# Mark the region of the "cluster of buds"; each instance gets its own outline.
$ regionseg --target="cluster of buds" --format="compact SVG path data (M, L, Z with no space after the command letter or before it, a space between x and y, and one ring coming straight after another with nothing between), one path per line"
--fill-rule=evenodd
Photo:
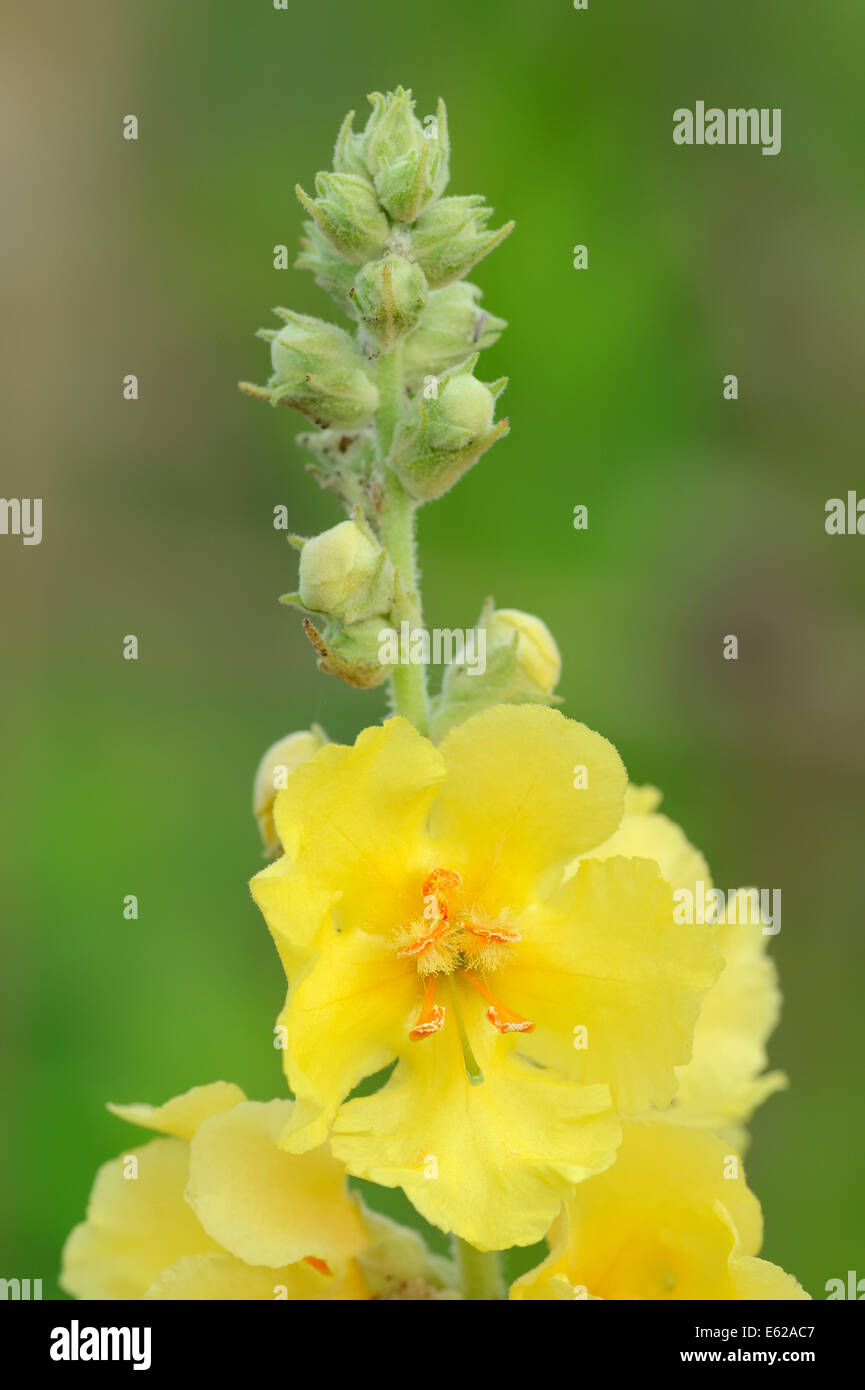
M474 375L479 352L497 340L506 322L482 310L480 289L462 278L509 234L513 224L491 228L492 210L477 196L447 196L450 148L445 103L421 122L409 91L401 88L370 96L372 111L363 129L354 130L354 113L348 114L337 137L332 170L317 174L313 195L298 186L296 194L309 216L296 266L311 271L317 283L341 306L348 318L347 329L285 309L275 310L283 325L258 332L270 345L272 374L265 385L240 384L247 395L302 411L315 428L297 439L314 457L308 468L320 485L338 494L352 520L303 545L299 594L287 597L309 610L305 626L323 667L360 686L380 683L389 673L373 655L373 629L399 596L401 577L382 548L382 516L390 480L405 490L413 506L434 499L448 489L509 428L506 420L494 422L495 403L506 381L485 384Z

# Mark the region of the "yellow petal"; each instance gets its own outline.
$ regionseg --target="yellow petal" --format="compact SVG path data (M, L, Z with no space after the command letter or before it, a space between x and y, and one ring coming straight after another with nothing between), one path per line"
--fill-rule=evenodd
M742 1126L765 1097L787 1085L785 1077L779 1071L762 1075L767 1061L766 1042L778 1019L781 1000L774 963L766 954L767 940L758 925L721 923L716 930L725 965L720 977L706 996L694 1033L693 1060L678 1072L679 1084L670 1119L723 1132L730 1139L741 1142L744 1137Z
M299 1300L308 1301L367 1299L370 1294L357 1270L352 1267L346 1280L322 1273L305 1261L280 1269L249 1265L226 1253L185 1257L163 1271L145 1292L144 1298L150 1300L203 1301Z
M360 1080L384 1067L406 1044L408 1032L414 1021L421 995L415 964L398 957L393 939L360 931L339 933L328 927L322 938L315 962L290 993L280 1021L286 1029L285 1065L289 1084L304 1107L293 1118L294 1139L291 1146L296 1152L324 1138L324 1131L316 1124L310 1130L300 1128L319 1113L326 1127L341 1102Z
M663 795L660 790L650 785L637 786L629 784L625 796L625 815L649 814L657 810L663 799Z
M740 1160L716 1137L666 1124L625 1124L619 1156L610 1169L580 1185L552 1233L551 1256L518 1282L513 1297L551 1299L560 1297L559 1281L566 1279L574 1290L585 1288L589 1295L609 1299L733 1299L756 1296L779 1298L802 1297L794 1280L754 1257L762 1240L762 1219L758 1201L747 1187ZM763 1287L764 1293L743 1292Z
M422 851L428 808L445 771L437 750L402 717L363 731L352 748L331 743L295 771L276 799L274 814L285 857L252 879L252 891L276 940L296 949L312 946L328 912L332 910L339 925L388 932L417 911L417 880L429 858Z
M796 1279L771 1262L755 1257L742 1257L731 1262L731 1276L735 1289L735 1297L739 1299L799 1301L809 1300L810 1296Z
M72 1231L63 1250L61 1286L73 1296L86 1299L139 1299L164 1268L186 1255L206 1254L217 1249L183 1198L187 1179L189 1144L178 1139L156 1139L103 1165L97 1175L89 1202L86 1221ZM129 1159L137 1160L137 1177L125 1176L135 1170Z
M450 846L472 889L488 903L515 908L525 902L540 878L557 879L567 862L608 839L621 819L626 776L619 754L606 739L550 708L535 705L496 706L463 722L446 737L439 750L447 765L447 778L430 814L431 831L441 844ZM586 785L577 789L578 769L585 769Z
M607 859L618 855L651 859L658 863L662 875L674 889L686 888L694 892L696 881L702 881L707 892L711 885L711 874L705 858L690 843L679 826L654 809L661 795L653 788L629 788L625 801L625 813L617 830L609 840L590 852L592 858ZM572 874L578 866L578 861L568 868Z
M672 890L651 860L617 858L606 860L584 859L577 874L549 902L526 913L520 921L522 939L511 960L496 977L496 993L518 1012L536 1022L536 1032L520 1036L519 1051L583 1083L608 1083L620 1111L637 1115L650 1105L667 1106L675 1090L675 1067L689 1060L693 1030L705 992L718 974L720 959L709 927L674 923Z
M191 1142L187 1199L207 1233L226 1250L251 1265L274 1267L290 1264L310 1256L322 1259L332 1268L343 1270L348 1259L361 1249L366 1239L355 1203L347 1195L344 1170L323 1148L297 1157L278 1148L277 1139L291 1117L292 1102L277 1100L266 1103L247 1102L204 1121Z
M352 1100L342 1107L333 1126L333 1151L354 1174L389 1187L400 1185L425 1219L483 1249L499 1249L540 1240L573 1185L612 1162L621 1130L610 1108L606 1086L579 1087L515 1057L510 1038L498 1034L483 1018L483 1003L461 988L466 1026L485 1080L479 1086L468 1083L455 1022L449 1018L442 1032L412 1045L385 1086L373 1096Z
M137 1125L176 1137L189 1139L205 1119L245 1101L246 1097L241 1089L232 1083L220 1081L196 1087L158 1107L142 1103L123 1105L109 1103L107 1107L112 1113Z

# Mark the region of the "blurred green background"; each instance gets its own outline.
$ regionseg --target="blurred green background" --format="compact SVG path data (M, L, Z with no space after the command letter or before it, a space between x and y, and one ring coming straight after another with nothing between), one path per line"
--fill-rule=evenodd
M327 167L340 118L372 89L411 84L422 116L447 98L453 144L451 192L482 192L517 232L471 275L510 328L484 359L485 378L508 374L511 436L421 521L427 622L470 626L485 595L544 616L563 648L565 709L616 742L634 779L663 787L666 809L708 855L717 884L781 887L784 929L773 942L787 1001L770 1056L793 1080L756 1118L748 1169L767 1216L765 1251L821 1298L827 1279L865 1270L861 861L863 844L865 539L824 534L825 500L864 486L859 403L863 359L861 5L729 0L725 4L592 2L579 14L568 0L438 0L437 5L324 0L275 12L270 0L3 4L3 242L2 493L45 499L42 546L0 537L4 830L2 1275L41 1278L52 1297L64 1234L82 1215L96 1165L140 1138L102 1108L107 1099L160 1101L198 1082L227 1077L261 1099L283 1090L271 1028L283 994L281 969L245 885L262 861L249 805L253 770L266 744L316 719L341 740L384 713L382 693L357 694L318 673L295 616L275 600L295 583L296 559L270 521L280 502L304 535L340 520L337 504L306 477L291 437L302 421L242 398L235 381L266 376L266 349L251 336L277 302L334 318L338 311L304 272L272 269L272 246L296 243L302 219L292 188ZM695 103L783 108L783 150L674 147L671 112ZM141 400L122 401L121 378L139 374ZM740 636L739 662L721 660L724 634ZM120 138L125 113L140 118L138 143ZM721 399L725 373L739 375L739 402ZM140 638L138 663L121 658L126 633ZM589 245L589 270L572 269L574 244ZM140 920L123 920L122 898L139 895ZM575 504L589 505L589 531L573 531Z

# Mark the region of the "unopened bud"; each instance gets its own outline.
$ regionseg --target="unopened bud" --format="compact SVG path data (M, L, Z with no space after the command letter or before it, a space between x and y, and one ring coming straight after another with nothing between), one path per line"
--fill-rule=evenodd
M427 135L414 113L414 105L410 90L400 87L388 94L372 93L369 99L374 108L361 139L365 162L381 204L396 221L407 223L414 222L426 204L441 194L447 184L449 151L446 113L443 102L439 102L434 136Z
M357 175L338 173L319 173L316 177L317 199L311 199L298 184L296 192L299 199L336 250L350 262L360 265L384 251L389 236L389 223L370 184Z
M442 496L494 442L509 430L507 419L493 425L494 402L506 383L504 379L490 387L477 380L470 374L480 354L476 354L442 379L438 396L427 401L416 399L414 413L400 425L391 453L391 460L408 492L417 500L428 500Z
M433 447L442 450L460 448L487 432L492 424L496 399L488 387L471 375L463 374L450 379L429 407L429 440Z
M288 403L322 426L349 430L359 428L370 421L378 406L378 392L368 372L364 358L354 340L342 329L318 319L277 308L276 313L286 321L282 330L260 330L258 335L270 342L274 373L266 389L241 382L241 388L248 394L269 400L271 404Z
M492 215L492 209L486 207L481 196L442 198L424 210L411 230L412 254L424 271L430 285L434 287L445 285L467 273L469 269L498 245L514 227L513 221L494 231L486 231L486 225Z
M486 628L490 648L516 642L516 654L518 667L524 676L542 692L551 695L559 681L561 670L561 656L554 638L546 624L539 617L514 609L494 610Z
M318 725L311 730L294 732L272 744L263 755L255 775L253 793L253 811L259 826L265 853L270 858L280 853L280 846L273 815L274 804L278 793L286 784L288 777L303 763L309 760L328 740Z
M361 320L382 349L388 350L397 339L415 327L426 302L427 286L424 274L418 266L399 255L389 255L363 265L356 277L351 292L351 297Z
M466 281L458 281L444 288L430 291L418 325L406 339L403 348L403 363L408 389L417 389L428 375L437 375L463 362L470 355L493 344L507 325L505 321L482 310L479 303L481 296L480 288Z
M389 555L366 527L355 520L348 520L305 542L301 551L299 591L300 602L310 611L327 615L349 626L389 611L393 603L394 574Z

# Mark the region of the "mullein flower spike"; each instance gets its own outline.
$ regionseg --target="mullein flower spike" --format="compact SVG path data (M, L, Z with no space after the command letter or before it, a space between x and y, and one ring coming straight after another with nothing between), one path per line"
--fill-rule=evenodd
M480 196L444 196L449 174L450 144L445 103L420 121L410 91L401 87L369 96L372 110L364 129L355 131L353 111L344 120L334 149L333 170L316 175L314 198L298 185L297 194L309 216L297 261L345 311L347 330L289 310L277 310L285 327L258 332L271 346L273 373L265 386L240 383L247 395L289 405L306 415L320 430L297 438L316 460L308 469L320 485L338 495L352 518L360 517L375 542L387 550L395 544L389 520L407 493L410 515L419 504L440 497L509 428L506 420L494 422L494 401L506 383L485 384L473 374L480 351L496 342L506 322L481 309L481 290L461 278L511 231L512 223L490 230L491 210ZM304 627L318 653L320 667L358 685L378 684L390 671L377 660L366 611L339 613L332 606L314 607L307 584L302 603L313 612ZM396 574L394 622L420 620L408 545L378 572L381 595Z

